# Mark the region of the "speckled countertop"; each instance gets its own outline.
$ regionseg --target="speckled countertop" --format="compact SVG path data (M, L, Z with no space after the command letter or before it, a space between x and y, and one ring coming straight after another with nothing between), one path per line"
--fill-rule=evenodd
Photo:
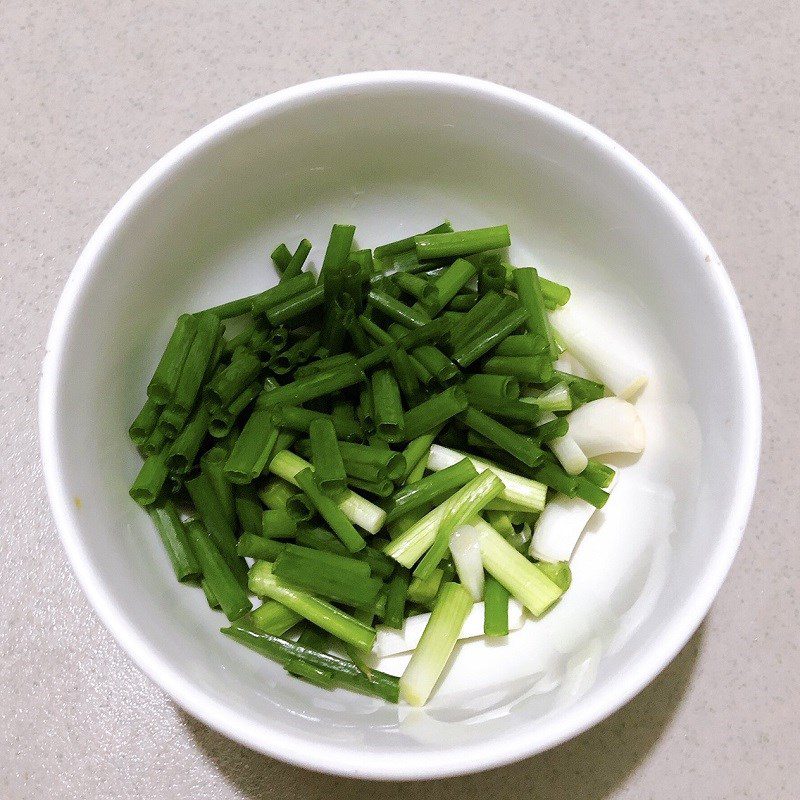
M644 0L463 4L449 0L418 2L219 2L200 0L31 3L5 0L0 7L0 469L0 798L231 799L235 798L402 797L475 798L763 798L793 800L800 796L798 611L800 424L798 412L800 299L800 149L798 118L800 91L800 6L790 2L759 4L737 0L654 2ZM316 775L257 755L209 730L183 713L135 669L98 622L75 583L56 535L40 475L36 426L36 390L46 331L62 286L85 241L115 200L152 162L201 125L252 98L311 78L357 70L405 67L461 72L507 84L557 104L598 126L636 154L677 192L710 236L733 278L753 332L764 388L765 422L762 470L750 526L731 574L702 628L665 672L625 708L586 734L542 756L493 772L430 784L368 784Z

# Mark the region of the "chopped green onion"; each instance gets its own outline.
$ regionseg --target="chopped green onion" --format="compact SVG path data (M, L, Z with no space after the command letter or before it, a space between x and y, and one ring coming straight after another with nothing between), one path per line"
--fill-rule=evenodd
M468 592L460 584L448 583L443 587L421 639L411 658L400 680L400 694L410 705L421 706L426 702L449 660L463 624L472 607L473 602Z

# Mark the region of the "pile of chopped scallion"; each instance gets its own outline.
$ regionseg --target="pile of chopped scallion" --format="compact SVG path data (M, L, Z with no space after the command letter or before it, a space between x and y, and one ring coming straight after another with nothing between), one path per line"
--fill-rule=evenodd
M459 638L480 635L501 637L522 624L524 612L538 618L556 602L572 581L568 561L592 510L604 506L615 470L590 457L617 449L642 450L640 425L602 383L566 371L559 359L571 332L579 351L593 346L567 325L565 338L553 320L570 298L570 289L539 276L535 268L514 268L507 262L508 226L454 232L447 221L428 232L370 249L354 249L354 226L334 224L318 277L304 267L312 245L304 238L293 253L282 243L271 255L281 279L273 288L199 312L180 316L147 389L147 401L128 432L145 460L129 494L151 515L179 581L199 585L211 607L222 611L231 623L222 633L283 665L288 672L324 688L343 687L393 702L426 703ZM622 398L639 388L643 381L600 357L595 374ZM414 650L400 678L374 668L376 658ZM596 414L605 420L606 451L597 449ZM224 321L242 316L243 332L227 338ZM254 610L251 596L264 600Z

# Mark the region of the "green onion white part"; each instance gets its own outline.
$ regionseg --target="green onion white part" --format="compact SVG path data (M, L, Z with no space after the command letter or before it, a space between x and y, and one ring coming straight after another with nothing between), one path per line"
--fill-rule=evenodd
M645 445L645 430L636 408L630 403L615 397L606 397L585 404L568 415L569 433L588 458L611 453L641 453Z
M548 440L546 444L556 457L568 474L573 475L579 475L588 465L588 460L569 430L566 435ZM539 419L538 424L543 424L557 419L556 415L548 412Z
M590 323L570 308L564 307L550 313L549 318L550 323L567 350L594 376L618 396L628 400L647 384L647 376L639 366L631 362L625 354L608 345L607 338L599 327Z
M467 590L459 584L447 583L441 590L433 610L421 637L400 680L400 696L413 706L420 706L425 704L445 667L461 631L464 622L473 606L473 602Z
M337 501L338 506L352 523L359 526L371 534L376 534L382 527L386 517L386 512L378 506L352 491L346 490ZM287 449L276 454L268 466L269 471L297 487L295 476L304 469L309 468L313 469L310 463Z
M459 527L451 533L449 548L460 582L468 590L474 601L479 601L483 598L484 580L484 572L477 530L471 525L467 524Z
M433 444L429 452L427 465L429 470L438 471L457 463L465 458L469 458L475 468L480 473L489 468L500 479L504 486L499 498L513 503L522 510L541 511L544 507L546 498L547 488L544 484L507 471L469 455L438 445Z
M482 557L485 570L499 582L536 617L540 616L558 600L562 593L561 589L536 568L534 564L517 551L491 526L480 517L476 517L472 524L477 528L480 539Z
M377 626L377 637L372 652L378 659L413 651L419 642L430 617L430 612L408 617L404 622L402 629L398 630L382 626ZM460 641L484 636L484 603L475 603L465 619L458 637ZM508 608L509 631L521 628L525 620L524 608L515 598L510 598Z
M596 509L593 505L577 497L572 498L559 494L550 500L534 525L533 532L528 552L531 557L541 560L554 562L569 561L585 527Z

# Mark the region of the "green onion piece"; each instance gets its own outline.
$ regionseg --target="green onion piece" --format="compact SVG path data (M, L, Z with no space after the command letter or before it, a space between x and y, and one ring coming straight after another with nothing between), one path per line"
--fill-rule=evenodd
M253 295L240 298L212 307L205 309L200 313L210 313L215 315L221 320L237 317L251 312L254 299L258 297L258 293Z
M427 454L420 459L415 467L409 472L404 484L409 485L417 482L423 478L427 467Z
M453 360L463 368L466 368L488 352L520 326L525 319L526 313L524 309L517 309L500 320L478 336L473 338L455 350L453 354Z
M327 689L332 689L335 685L336 681L334 672L324 668L318 667L300 659L291 659L285 666L286 671L290 674L322 688Z
M349 558L361 558L368 548L366 548L355 555L351 554L343 544L329 531L325 529L317 527L299 527L295 540L297 544L307 548L331 553Z
M129 428L129 436L136 446L141 446L153 432L155 428L162 411L162 407L153 397L148 397L145 403L137 416Z
M227 457L227 452L222 446L216 446L207 451L201 459L201 473L205 475L216 493L221 508L225 514L229 525L232 529L236 528L238 519L236 515L233 488L224 473L223 467Z
M269 634L254 631L237 625L221 630L227 636L261 654L284 665L301 660L319 669L333 672L336 684L348 689L381 698L389 702L397 703L399 698L399 682L397 678L375 669L370 670L369 675L364 675L355 664L336 656L326 653L320 653L293 642Z
M262 531L262 516L263 508L256 489L253 485L236 486L235 497L235 508L241 531L258 534Z
M330 395L364 380L364 373L355 363L335 371L312 375L292 382L263 393L257 402L258 407L265 409L271 409L286 405L299 405L310 400L320 397Z
M394 490L394 484L387 478L378 477L376 480L348 475L348 486L354 489L386 499L390 497Z
M294 277L283 279L276 285L258 295L253 299L252 310L253 317L258 321L269 321L272 325L280 324L272 321L268 316L269 312L282 306L289 301L312 290L315 285L315 279L313 274L308 272L302 272Z
M459 323L453 325L450 338L454 347L468 340L477 330L481 330L487 319L493 320L497 311L503 308L504 300L499 294L492 292L487 292L461 319Z
M427 464L427 456L431 446L436 439L441 429L442 428L438 427L411 440L403 451L406 467L399 479L402 483L408 482L409 476L419 462L424 459Z
M451 339L452 325L448 320L441 317L427 322L423 326L410 328L399 337L396 342L399 347L407 349L412 349L422 344L436 342L447 342Z
M209 584L205 579L201 579L200 586L202 590L209 607L213 610L219 609L220 605Z
M436 395L405 413L403 423L404 439L408 441L415 439L441 425L464 410L468 404L467 396L459 387L453 386Z
M433 316L439 314L444 308L475 275L476 271L475 265L465 259L459 258L433 281L435 291L433 295L425 304L426 310Z
M186 530L194 553L201 567L203 578L229 620L233 621L251 610L252 606L246 592L209 535L199 522L194 521L187 523Z
M532 267L514 269L513 275L513 284L520 302L527 313L526 326L533 336L546 341L552 360L558 357L558 350L548 320L545 306L541 291L538 273L536 269Z
M477 477L478 473L468 458L453 465L407 485L396 492L387 511L386 523L388 524L395 521L411 511L429 504L439 503Z
M354 406L350 403L344 400L338 400L334 402L331 412L331 419L333 423L339 439L345 441L351 442L360 439L362 434L361 428L357 420Z
M482 295L489 291L503 292L506 284L506 266L503 264L499 254L493 253L488 253L481 256L478 272L478 293Z
M555 438L561 437L567 434L569 425L566 417L558 417L537 426L534 432L533 438L538 443L547 442Z
M288 499L286 505L286 512L299 524L306 523L313 519L316 514L316 511L311 502L306 496L301 493L297 493Z
M338 442L343 459L349 462L367 464L385 470L385 476L392 480L397 480L404 474L407 466L404 454L395 452L389 449L372 445L344 442Z
M508 512L504 511L491 511L485 511L484 516L488 523L498 531L507 541L514 536L515 531Z
M177 437L184 427L188 420L190 413L185 410L172 407L167 407L160 416L157 424L158 428L162 430L166 438L171 440Z
M371 577L371 567L366 561L362 560L363 551L352 557L349 553L333 535L323 529L305 529L309 531L314 531L318 534L327 534L324 544L328 545L328 540L341 548L341 551L333 552L326 548L320 549L288 543L283 552L291 555L293 560L301 560L312 564L318 569L344 576L348 576L354 580L363 580Z
M386 369L381 369L374 372L372 376L372 396L376 430L383 437L388 441L396 441L401 438L403 425L403 410L399 386L392 372Z
M376 259L381 260L388 259L415 249L415 236L411 236L400 240L395 241L376 247L374 253ZM448 220L444 222L421 235L453 232L452 225Z
M227 408L216 408L211 414L208 426L208 431L214 438L223 438L230 433L237 418L260 394L261 386L259 381L254 381L245 388L231 403Z
M231 483L240 484L250 483L260 475L273 453L278 439L278 429L273 425L271 412L256 407L245 424L224 466L224 474Z
M490 575L485 578L484 591L484 634L488 636L507 636L509 631L508 622L508 608L509 592L502 584Z
M294 554L291 550L287 549L276 559L272 573L279 579L292 587L306 591L335 603L339 603L353 607L366 608L374 603L383 584L380 580L366 576L359 576L350 572L342 572L332 571L328 566ZM354 562L360 566L368 568L363 562Z
M146 458L129 491L131 498L141 506L147 506L155 502L161 492L168 475L168 470L163 457L154 453Z
M407 599L414 603L425 606L429 606L436 598L440 590L443 581L444 573L442 569L438 568L425 578L415 577L411 580L407 592Z
M265 538L280 539L293 538L297 530L297 522L287 511L283 510L268 509L261 512L261 533Z
M224 343L223 352L224 355L229 356L233 354L239 347L247 347L256 332L254 325L250 325L243 331Z
M254 628L261 632L270 634L274 636L281 636L303 619L303 617L275 600L268 600L250 613L248 620Z
M201 575L201 569L189 541L186 531L174 506L168 501L161 504L151 505L146 509L158 532L168 556L177 580L182 582L188 579L198 579Z
M538 278L540 290L544 300L548 307L553 309L565 305L570 299L571 293L569 288L539 276Z
M473 407L469 407L459 417L468 427L486 437L517 459L530 467L534 467L540 462L544 455L540 448L529 438L516 433L506 426L500 423Z
M170 402L170 407L182 412L191 412L206 372L213 360L218 344L222 340L223 327L219 319L214 314L204 314L197 315L197 327L196 334L189 349L179 375L173 396Z
M285 244L281 243L275 248L271 254L271 258L278 272L283 273L287 267L291 259L291 253Z
M546 339L528 333L509 336L495 347L494 354L498 356L538 356L547 352L548 346Z
M363 433L372 433L374 430L374 410L371 384L368 383L361 387L359 395L359 401L357 411L357 417L361 424Z
M245 388L246 388L257 378L261 371L261 362L258 357L246 350L240 349L234 355L230 364L215 375L205 390L205 399L212 408L229 406Z
M153 431L143 444L138 447L143 457L160 454L168 443L168 440L162 428L158 424Z
M309 240L304 238L300 242L295 252L291 257L285 268L281 277L281 282L286 282L296 277L301 274L303 266L312 246Z
M439 304L436 299L437 291L436 286L431 282L414 274L402 272L391 276L395 283L404 291L425 305L429 304L434 306Z
M267 321L274 326L288 323L323 305L325 301L324 284L318 284L312 288L292 296L282 302L270 307L266 312ZM301 277L311 273L301 273Z
M417 577L428 577L447 553L452 533L460 526L468 523L491 500L499 495L504 485L492 472L487 470L471 480L443 504L444 508L433 543L412 573Z
M365 315L360 315L357 321L367 335L380 345L394 345L395 341L393 337Z
M472 523L479 532L482 558L485 570L500 583L535 616L539 617L556 602L563 592L560 588L523 555L518 552L496 531L480 517L475 517Z
M270 478L258 492L259 498L267 508L279 510L285 510L288 499L297 494L298 490L289 483L278 478Z
M274 561L284 550L287 545L283 542L278 541L249 533L243 533L237 543L237 551L240 556L266 561Z
M515 377L511 376L476 373L468 377L462 386L468 397L474 394L492 397L503 400L516 400L520 394L520 387L519 382Z
M408 571L402 568L398 567L389 584L386 596L386 606L384 618L384 624L389 628L402 629L405 613L406 599L410 581L410 575Z
M421 309L414 309L394 298L381 289L371 288L368 297L373 306L391 319L411 327L422 327L431 320L429 315Z
M328 283L329 287L334 289L334 296L340 287L330 285L336 283L337 274L347 263L352 246L356 226L339 224L333 224L320 272L320 283ZM326 299L330 296L326 288Z
M602 508L608 500L609 494L598 486L580 475L575 476L575 496L579 497L597 508Z
M309 427L311 453L315 476L322 491L328 494L340 492L346 488L347 482L347 477L334 426L329 417L322 417L312 421Z
M575 497L577 492L577 476L568 475L559 465L552 461L548 460L539 466L533 473L536 480L553 489L560 493L571 497Z
M358 533L340 507L320 490L311 469L304 469L294 476L295 480L314 507L326 521L336 535L351 552L356 552L365 546L365 542L362 536Z
M374 628L365 625L329 603L299 589L295 589L282 583L273 573L273 568L268 562L257 561L251 569L249 575L249 586L252 592L258 596L265 596L278 601L337 638L368 651L372 648L376 634Z
M570 587L572 579L571 570L568 562L564 561L556 562L547 562L541 561L536 563L537 569L541 572L561 589L562 592L566 592Z
M462 378L459 367L450 360L443 352L433 345L420 345L412 351L413 355L435 378L440 384L448 386Z
M473 601L466 589L458 583L446 583L442 589L420 640L400 680L400 694L412 706L424 705L445 668L454 648L465 619L473 607Z
M206 435L210 422L209 411L202 403L197 408L180 433L170 446L166 454L166 464L171 473L179 475L185 475L191 469L194 464L201 445Z
M587 466L580 475L587 480L599 487L604 489L609 487L616 474L614 469L594 459L589 459Z
M395 348L390 355L390 360L401 394L409 405L415 405L420 402L421 392L420 382L422 378L430 378L429 374L416 358L412 358L407 352Z
M447 306L448 311L457 312L466 312L473 308L480 298L480 294L473 292L466 294L459 294L454 297Z
M232 525L221 505L217 494L212 483L206 474L201 472L198 476L186 482L186 488L198 514L213 541L236 575L241 577L244 564L238 557L236 546L236 528Z
M480 229L438 234L427 234L414 237L416 254L420 260L437 258L466 256L485 251L510 247L510 236L507 224Z
M471 391L465 386L470 406L492 416L526 423L532 426L536 426L538 420L541 415L537 407L529 403L502 398L491 394L486 394L476 391Z
M198 324L198 318L192 315L184 314L178 318L176 325L147 388L147 396L162 406L170 402L176 391L183 365L190 350L197 332Z
M522 357L506 356L493 356L484 363L483 371L490 374L506 375L516 377L520 382L545 383L551 379L554 373L551 359L547 356Z

